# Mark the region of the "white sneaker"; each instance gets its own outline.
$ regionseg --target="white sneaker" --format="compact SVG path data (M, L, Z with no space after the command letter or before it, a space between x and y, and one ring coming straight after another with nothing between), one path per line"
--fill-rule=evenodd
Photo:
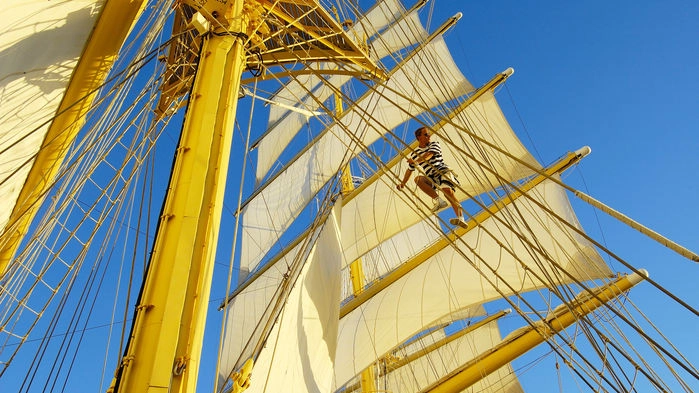
M451 218L449 221L451 225L453 225L461 227L465 229L468 228L468 224L466 222L463 217L457 217L455 218Z
M446 201L445 201L439 197L438 197L434 199L433 198L434 203L433 207L431 209L432 212L437 212L442 209L446 207L448 205Z

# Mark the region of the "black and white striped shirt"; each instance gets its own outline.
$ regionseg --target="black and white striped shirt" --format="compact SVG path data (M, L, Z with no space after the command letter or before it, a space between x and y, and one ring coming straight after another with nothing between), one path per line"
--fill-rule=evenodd
M417 160L420 156L426 152L430 152L433 153L429 160L419 163L428 177L436 177L439 173L443 173L449 169L447 165L444 163L440 144L436 141L431 141L428 145L423 148L418 146L411 155L411 160ZM409 163L409 170L415 170L415 166Z

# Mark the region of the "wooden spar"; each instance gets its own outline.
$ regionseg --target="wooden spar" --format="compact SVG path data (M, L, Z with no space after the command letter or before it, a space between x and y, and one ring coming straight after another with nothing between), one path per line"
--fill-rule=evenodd
M518 191L513 192L496 201L485 210L481 211L468 221L468 228L456 227L453 232L438 239L432 244L395 269L380 280L369 286L360 294L356 296L342 306L340 312L341 318L358 307L384 289L404 276L434 255L451 244L458 238L462 236L468 231L495 214L507 206L519 197L553 175L566 169L578 162L584 155L582 149L577 152L571 152L560 160L546 169L541 173L520 186Z
M70 146L81 128L96 96L97 89L104 83L122 45L136 20L142 11L145 4L144 0L112 0L106 2L67 88L56 115L47 132L43 142L8 220L8 230L0 239L0 277L4 274L28 229L31 222L54 180Z
M640 270L643 275L635 273L622 277L611 283L590 291L593 295L586 292L579 296L570 304L565 307L560 306L548 317L533 324L520 333L490 350L476 357L465 365L424 389L419 393L454 393L463 391L485 377L574 323L583 316L592 312L607 302L617 297L647 277L647 272Z

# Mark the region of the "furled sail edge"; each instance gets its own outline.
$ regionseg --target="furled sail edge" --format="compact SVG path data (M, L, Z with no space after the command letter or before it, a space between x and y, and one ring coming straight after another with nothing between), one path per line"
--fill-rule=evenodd
M462 237L458 248L447 247L342 318L340 324L340 344L350 349L338 354L336 371L338 384L344 383L375 360L374 354L382 354L438 319L454 310L512 294L544 287L552 288L560 284L607 277L611 274L599 256L585 239L574 235L564 226L548 227L536 217L550 215L529 200L518 199L515 207L508 207L497 215L511 217L507 220L517 223L527 222L530 229L525 233L517 233L491 218ZM570 223L577 224L577 220L569 206L561 188L551 181L547 181L532 192L535 199L545 198L546 204ZM559 266L547 265L551 257ZM572 279L559 273L563 270L572 275ZM532 249L529 244L539 244L538 249ZM413 290L420 287L419 293Z
M321 351L321 363L325 364L324 383L327 388L319 391L328 391L332 376L332 365L336 344L340 289L338 277L340 252L339 245L339 206L320 225L314 229L314 233L307 244L299 244L270 270L243 291L227 306L226 333L221 360L221 374L219 378L222 382L249 357L258 358L260 373L269 368L263 365L268 362L280 362L279 358L285 356L299 356L295 360L283 359L281 364L285 366L292 364L301 367L298 375L303 375L304 367L308 366L308 359L318 355L317 351L302 350L312 345L327 344ZM303 383L304 378L295 379L283 373L276 375L270 367L271 374L265 378L257 377L260 382L270 377L272 384ZM271 331L264 333L257 324L265 320L275 321ZM322 307L312 308L324 315L317 318L308 314L307 306L320 303ZM270 348L278 344L285 347L270 360ZM277 341L282 324L287 331L282 333L283 340ZM305 330L294 335L294 324ZM300 291L305 291L305 297L298 304ZM301 346L285 348L292 342L298 345L300 339ZM274 344L263 346L259 345L269 339ZM280 284L289 288L279 293ZM295 305L300 309L281 310ZM277 366L276 370L286 371L286 367ZM306 331L310 324L312 331ZM303 336L308 333L314 336Z
M344 161L350 158L341 152L358 150L378 139L386 131L408 119L411 112L410 97L415 94L397 94L390 105L378 107L378 102L393 91L408 88L422 93L418 96L423 101L417 109L434 106L441 102L463 95L472 88L448 55L446 47L441 39L436 39L423 48L424 56L413 56L409 62L403 64L386 83L374 89L363 97L362 104L345 112L338 123L328 129L291 164L256 192L244 210L244 230L256 240L256 244L247 243L241 250L241 268L248 268L257 264L282 231L293 221L293 216L299 211L331 176L344 166ZM446 68L441 72L420 73L422 60L437 59L441 62L433 65ZM452 89L449 96L441 96L447 92L434 91L431 86L450 85ZM284 210L275 210L274 218L268 215L268 206L289 206ZM364 116L373 112L381 114L370 123L366 123ZM450 84L443 81L438 82L433 79L449 76ZM423 78L407 77L408 69L411 75L419 75ZM293 176L306 176L302 179L293 179ZM376 124L381 125L382 129L377 129Z
M279 116L280 110L270 111L270 119L267 131L251 145L258 147L258 159L256 177L257 183L261 182L282 152L308 119L304 114L288 110L284 112L283 116ZM310 83L304 84L297 78L288 82L289 90L284 89L277 93L286 92L286 100L297 99L299 107L309 110L316 110L333 94L351 79L351 75L335 75L325 81L321 76L323 70L319 70L309 78ZM376 58L382 58L397 50L413 45L427 37L427 32L421 24L415 11L411 14L402 16L390 27L374 40L373 45L378 48Z

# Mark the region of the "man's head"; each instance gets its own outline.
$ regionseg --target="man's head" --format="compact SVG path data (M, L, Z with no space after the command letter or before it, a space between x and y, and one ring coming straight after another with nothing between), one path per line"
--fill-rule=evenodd
M422 145L428 143L431 135L431 130L427 127L421 127L416 130L415 131L415 136L418 141Z

